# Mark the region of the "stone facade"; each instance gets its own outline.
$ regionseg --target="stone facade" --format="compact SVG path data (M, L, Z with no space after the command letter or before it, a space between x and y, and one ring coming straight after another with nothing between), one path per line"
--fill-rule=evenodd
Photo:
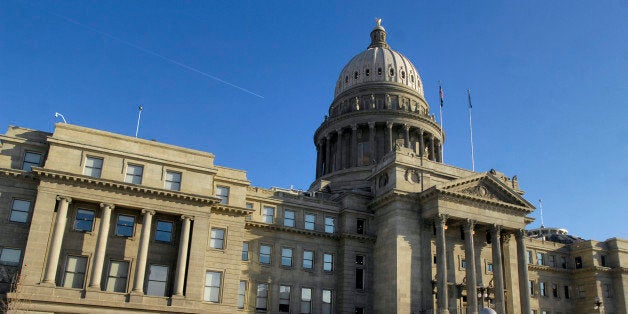
M625 240L582 241L566 244L527 237L525 230L534 207L524 199L518 181L494 170L480 173L442 164L443 131L430 114L418 72L406 57L388 47L385 30L379 23L371 33L372 42L367 51L357 55L341 72L328 116L315 133L314 142L317 149L316 178L308 191L252 187L244 171L214 165L213 154L67 124L56 124L53 134L11 126L0 140L0 250L0 293L9 292L12 274L20 273L18 288L6 295L14 311L93 313L125 312L228 313L477 313L486 306L500 313L590 313L598 296L605 313L626 313L627 247Z

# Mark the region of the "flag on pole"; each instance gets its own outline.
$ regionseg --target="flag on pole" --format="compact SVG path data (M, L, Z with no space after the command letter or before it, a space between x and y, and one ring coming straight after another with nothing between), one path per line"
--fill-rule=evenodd
M440 80L439 83L439 88L440 104L441 108L443 107L444 101L444 93L440 84Z
M470 89L468 89L468 101L470 110L472 108L472 104L471 99Z

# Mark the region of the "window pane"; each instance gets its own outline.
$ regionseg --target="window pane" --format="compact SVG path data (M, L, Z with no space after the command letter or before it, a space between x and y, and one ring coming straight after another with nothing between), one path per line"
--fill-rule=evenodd
M244 281L240 281L240 283L238 291L238 296L237 305L238 309L243 309L245 304L246 286L246 282Z
M147 295L160 296L166 296L166 282L153 281L149 281L147 287L146 293Z
M108 278L106 288L107 291L122 292L126 292L126 284L128 273L128 262L115 261L111 261L110 264Z
M168 275L168 267L164 266L156 265L150 265L147 289L146 294L150 295L161 296L166 296L166 283Z
M118 218L117 224L116 235L121 236L131 237L133 234L134 221L135 217L131 216L119 215Z
M267 306L268 288L268 284L263 283L265 284L259 284L257 285L257 289L256 306L255 304L256 309L261 310L267 310Z
M247 261L248 260L248 256L249 246L248 242L243 242L242 253L242 259L243 261Z
M263 216L263 222L268 223L273 223L274 219L274 208L270 207L264 207L263 210L262 214Z
M162 221L158 220L157 223L156 227L155 240L163 242L170 242L172 238L173 223L168 221Z
M325 217L325 232L328 233L333 233L334 231L334 219L329 217Z
M91 157L87 157L86 161L85 162L84 175L91 176L91 177L100 178L103 161L103 159L101 158Z
M315 226L315 215L311 214L306 214L305 217L305 223L304 225L305 229L310 230L314 230Z
M210 234L210 247L213 248L219 249L223 249L224 237L224 231L225 230L221 229L212 228Z
M220 203L223 204L228 204L229 191L229 187L217 186L216 191L216 195L221 199Z
M21 250L18 249L4 248L1 250L0 257L0 264L15 266L19 265L19 262L21 254Z
M94 211L81 209L78 209L74 226L74 229L80 231L92 231L93 229Z
M37 153L27 152L25 154L22 170L27 171L32 171L31 167L36 166L34 167L39 166L41 161L42 155Z
M10 217L10 221L16 222L20 222L24 223L28 221L28 212L14 211L12 211Z

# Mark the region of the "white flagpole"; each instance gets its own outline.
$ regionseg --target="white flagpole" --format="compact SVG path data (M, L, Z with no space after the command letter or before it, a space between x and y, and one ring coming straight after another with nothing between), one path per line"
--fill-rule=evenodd
M471 151L472 167L472 171L475 171L474 154L473 134L472 127L472 108L470 90L469 88L467 91L468 92L469 112L469 117L470 133Z
M541 228L544 228L543 210L542 204L542 201L543 200L539 199L540 219L541 217Z
M138 117L135 136L137 139L138 135L140 122L142 110L143 110L143 107L140 105L138 108L139 112L138 113Z

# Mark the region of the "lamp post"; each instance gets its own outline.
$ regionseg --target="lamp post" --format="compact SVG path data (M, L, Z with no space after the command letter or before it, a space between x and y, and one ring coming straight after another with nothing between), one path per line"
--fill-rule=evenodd
M484 301L487 297L488 299L488 288L485 288L482 283L478 289L477 298L480 299L482 309L483 307L484 309Z
M594 309L597 310L598 313L602 313L601 312L602 303L599 297L596 297L594 305Z

